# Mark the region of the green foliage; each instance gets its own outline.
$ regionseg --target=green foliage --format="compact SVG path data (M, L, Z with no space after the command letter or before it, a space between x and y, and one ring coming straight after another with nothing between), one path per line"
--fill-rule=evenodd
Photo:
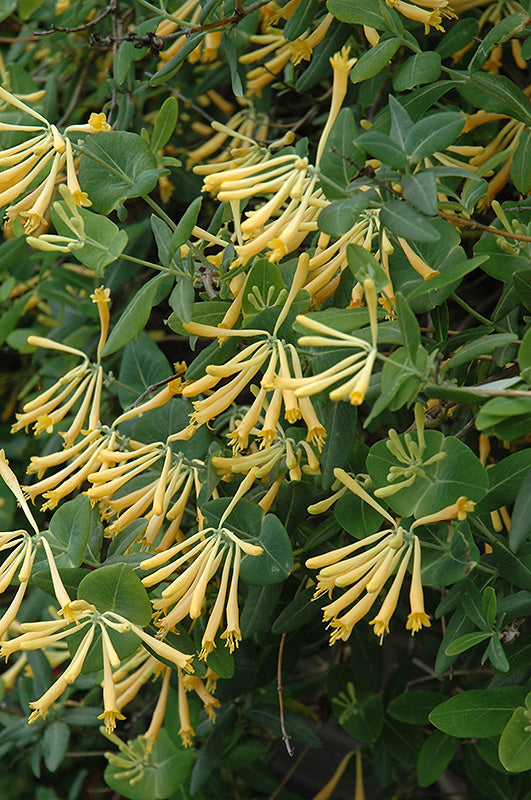
M2 347L0 438L0 654L7 659L1 677L0 754L9 765L9 784L0 773L0 793L11 799L78 800L109 791L131 800L297 799L340 793L373 798L424 798L465 788L471 800L524 800L531 768L530 676L531 536L531 268L531 120L525 64L531 57L528 4L396 3L374 0L220 2L106 4L3 0L0 4L0 201L6 221L0 249L0 343ZM312 765L312 750L330 753L329 731L334 730L334 759ZM296 757L288 785L281 748Z

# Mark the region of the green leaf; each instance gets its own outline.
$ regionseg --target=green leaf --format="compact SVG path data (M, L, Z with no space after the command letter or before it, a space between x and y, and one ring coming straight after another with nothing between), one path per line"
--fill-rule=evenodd
M7 311L3 311L0 317L0 345L4 343L6 339L14 329L23 313L28 301L28 299L25 294L11 303Z
M456 84L459 91L477 107L489 112L505 114L528 125L531 125L531 115L529 99L519 87L511 80L503 75L488 74L481 71L468 74L461 72L452 71L451 75L456 77Z
M188 241L196 224L201 207L203 197L199 196L190 204L184 214L179 221L172 235L169 247L168 258L170 262L179 248Z
M168 360L157 345L145 332L141 332L136 339L128 343L124 349L118 379L117 392L122 409L126 409L149 387L169 377L172 373Z
M150 316L152 307L163 275L156 275L137 291L112 329L109 337L102 351L102 356L107 356L117 351L136 337L145 326Z
M422 159L430 156L437 151L443 151L454 142L462 131L467 120L463 114L455 112L441 112L424 117L414 125L407 136L405 148L412 162L416 163Z
M411 361L414 362L416 358L418 349L420 348L420 330L418 322L415 316L404 297L400 292L396 292L396 304L399 324L403 342Z
M56 721L47 725L45 729L42 741L42 752L45 764L48 770L53 773L57 770L62 763L68 749L70 738L70 731L68 726L64 722Z
M478 21L474 18L463 18L453 24L440 39L435 49L443 59L447 58L460 51L472 42L474 38L478 33Z
M393 699L387 708L388 714L399 721L415 725L427 725L429 713L444 700L444 696L440 693L428 691L408 691L399 695Z
M452 760L458 744L457 740L439 731L434 731L424 743L419 754L417 765L417 778L418 782L421 787L426 787L432 784L440 777Z
M514 155L510 174L513 182L516 188L521 194L526 195L531 191L531 130L527 129L522 132Z
M270 620L283 587L281 583L262 586L249 586L249 592L242 611L240 622L242 634L243 638L247 638L270 629Z
M531 449L526 449L511 454L487 469L490 487L487 493L476 510L480 513L487 513L495 510L504 505L509 505L515 501L525 476L531 468Z
M435 673L440 676L453 664L458 656L447 656L446 649L449 643L457 637L473 630L474 625L461 608L457 608L446 627L437 655L435 666Z
M318 0L309 0L299 6L291 18L285 24L283 32L284 37L290 41L298 39L311 25L319 8Z
M317 603L312 603L313 589L305 589L287 605L274 622L271 629L272 633L276 634L289 632L302 629L307 623L320 614L320 609Z
M270 513L264 517L259 543L265 552L260 556L253 556L245 555L242 559L240 573L243 580L254 585L264 585L277 583L286 579L289 575L293 566L293 555L290 541L284 527L278 518Z
M351 492L346 492L337 502L334 506L334 516L343 529L356 538L361 539L376 532L380 527L382 523L382 518L380 513Z
M334 468L341 468L345 466L353 447L353 439L345 436L345 430L355 431L357 419L357 408L349 403L327 403L323 410L324 414L320 418L327 431L324 447L320 457L321 467L321 485L326 489L330 487L335 479L333 473Z
M523 338L518 351L518 360L522 376L527 382L531 384L531 328L529 328Z
M402 190L404 198L424 214L431 216L436 215L438 206L437 195L437 186L434 173L430 170L425 170L412 175L402 177Z
M510 665L502 645L498 637L494 635L490 640L482 659L482 663L488 658L493 668L499 672L506 673L510 671Z
M17 7L17 0L0 0L0 22L10 16Z
M468 363L480 356L492 353L495 349L506 345L515 341L518 335L511 333L506 333L502 334L489 334L466 344L459 348L456 352L445 365L445 370L455 368Z
M78 567L82 564L91 527L91 509L89 497L81 495L73 500L66 502L57 509L50 521L50 528L46 535L54 553L55 560L58 567Z
M110 764L105 768L104 779L108 786L115 792L129 800L165 800L175 795L176 788L184 783L190 771L196 755L193 748L188 750L178 746L172 742L166 730L162 728L159 733L156 742L151 751L148 762L143 771L141 779L131 784L129 776L119 777L124 771L124 767ZM139 749L146 746L138 744Z
M324 232L335 238L339 238L345 233L351 229L359 218L360 212L369 207L371 203L380 200L373 189L366 191L356 191L352 196L345 199L334 202L324 208L319 215L318 220L319 229ZM326 185L323 180L323 187Z
M190 322L192 318L193 306L195 298L195 291L192 278L188 275L184 275L178 278L168 300L168 303L179 319L186 323Z
M468 446L455 437L444 437L440 432L428 430L424 434L426 446L422 459L426 461L437 453L445 453L447 457L422 468L425 474L417 476L414 483L409 487L402 488L399 492L387 498L388 503L399 515L420 517L432 513L456 502L463 494L475 502L480 500L488 486L487 475L479 460ZM376 489L388 485L387 476L391 467L401 465L397 458L391 454L384 441L378 441L371 449L367 458L367 469ZM399 439L404 443L404 434Z
M435 51L417 53L407 59L405 63L400 66L393 77L393 87L395 91L402 92L413 88L419 85L431 83L439 78L441 71L441 56Z
M486 258L482 255L471 259L464 259L452 264L445 269L440 271L440 274L432 277L427 280L419 281L413 290L407 293L407 299L410 301L449 286L456 285L460 282L461 278L468 274L481 265Z
M514 711L500 737L498 754L502 765L510 772L517 773L526 771L531 769L531 735L529 714L525 707L518 707Z
M440 237L439 233L430 223L429 219L417 211L410 205L406 202L395 199L386 202L381 208L380 217L381 223L391 230L395 234L408 240L428 242L437 241Z
M400 46L401 42L400 38L390 38L379 42L373 47L363 53L354 66L350 74L350 78L353 83L358 83L366 80L378 74L388 63L393 57Z
M238 61L238 54L233 37L227 36L223 36L220 45L220 52L223 57L225 62L229 68L232 90L233 94L237 97L243 97L244 93L242 78L245 74ZM240 74L241 70L242 76Z
M82 217L86 236L95 243L86 243L82 248L74 250L72 254L75 258L88 267L95 270L97 278L101 276L105 267L109 264L118 259L128 243L128 235L124 230L120 230L111 220L99 214L94 213L84 208L78 208L78 212ZM54 208L54 202L51 212L52 221L58 234L71 237L73 233L57 214ZM70 214L66 203L57 201L57 204L62 207L67 214Z
M320 171L323 177L322 184L326 197L330 200L341 199L350 183L356 176L365 163L365 154L356 146L355 141L357 134L357 129L353 113L350 109L344 108L340 112L332 128L319 165ZM338 189L328 183L326 179L337 185Z
M512 279L517 296L521 303L525 306L527 310L531 310L531 270L522 270L514 273L513 272Z
M484 640L493 636L493 632L474 632L476 633L471 633L453 640L446 649L446 654L450 656L457 655L484 641Z
M353 275L359 283L363 283L366 279L370 279L374 281L377 291L381 291L388 283L388 277L381 265L371 252L357 244L348 244L346 250L348 266Z
M398 144L403 150L405 144L406 138L414 123L408 113L398 100L389 94L389 108L391 119L390 138Z
M168 142L175 130L178 118L178 102L174 95L170 95L163 103L157 115L151 139L151 150L155 153L162 149Z
M526 693L526 687L509 686L497 689L475 690L469 690L450 698L434 709L429 716L430 722L436 727L449 735L464 738L486 738L500 734L513 713L515 706L521 704Z
M408 164L408 156L404 149L390 137L378 131L371 130L358 136L356 141L356 145L376 158L386 164L394 168L399 169L406 167Z
M157 185L158 175L156 159L148 145L138 134L121 131L111 131L88 136L84 145L79 174L79 180L83 190L87 192L93 204L94 211L106 216L127 199L148 193ZM144 172L149 173L149 179L140 186L140 178ZM91 155L99 160L94 160Z
M200 44L204 37L204 32L197 32L191 34L186 40L182 47L178 51L169 61L165 62L161 68L153 75L149 82L150 86L156 86L169 80L176 75L187 58L190 53Z
M354 3L350 0L327 0L327 9L338 19L346 23L367 25L375 28L378 30L387 30L388 26L379 3L369 0L358 0Z
M496 619L497 605L497 601L495 589L491 586L487 586L482 593L482 613L488 627L493 628Z
M531 413L531 398L513 397L494 397L486 402L481 408L476 418L476 428L488 435L496 435L499 439L512 440L528 435L529 430L529 421Z
M496 536L490 542L493 552L487 555L485 558L486 563L496 568L502 576L519 587L527 590L531 590L531 543L525 542L520 546L518 555L512 552L507 545L504 537Z
M474 72L480 70L486 60L488 55L494 48L510 39L517 34L523 31L528 23L529 17L523 10L504 18L490 30L481 42L470 62L468 66L469 72Z
M80 583L78 589L78 598L93 604L100 612L113 611L121 615L134 624L143 627L147 626L151 620L152 614L151 604L147 593L140 579L129 565L122 563L102 567L89 573Z
M516 553L525 540L530 537L531 533L531 468L527 473L523 481L515 502L514 508L511 517L511 523L509 535L509 545L512 551Z

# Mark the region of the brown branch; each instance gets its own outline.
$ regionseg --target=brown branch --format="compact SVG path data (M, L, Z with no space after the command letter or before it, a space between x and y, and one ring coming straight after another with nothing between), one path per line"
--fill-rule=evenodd
M531 242L531 236L526 236L508 232L502 229L498 229L491 226L484 225L474 220L463 219L446 213L442 211L438 211L437 216L441 217L457 227L466 227L474 230L478 230L506 238L520 241Z
M57 26L53 23L50 29L45 31L34 31L34 36L39 37L48 35L59 32L66 33L71 33L83 31L95 26L102 20L117 10L117 0L110 0L108 6L98 15L91 20L78 26L70 28Z
M235 13L230 16L220 20L193 27L186 27L182 25L174 32L159 38L166 40L170 40L176 38L184 33L188 37L193 34L214 29L222 26L236 24L246 16L258 9L268 4L271 0L258 0L246 8L242 8L241 0L236 5Z

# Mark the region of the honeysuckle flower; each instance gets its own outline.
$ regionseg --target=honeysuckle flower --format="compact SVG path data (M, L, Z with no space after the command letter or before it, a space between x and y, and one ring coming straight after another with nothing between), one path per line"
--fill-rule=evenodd
M205 685L202 679L195 675L182 675L182 682L184 687L187 692L194 691L201 701L206 714L211 721L214 722L216 714L215 709L221 706L220 701L216 698L214 696Z
M317 418L312 406L306 401L301 404L289 387L281 387L273 380L276 368L282 377L289 381L290 369L287 352L290 354L291 367L296 373L300 366L295 349L278 336L278 332L306 278L308 267L308 256L304 252L299 258L295 274L288 294L278 316L272 333L262 329L226 329L192 322L185 325L186 330L193 334L205 336L259 338L224 364L207 366L205 376L186 385L183 389L183 396L192 398L201 393L216 389L207 398L193 402L194 411L189 419L194 426L200 426L224 412L253 379L261 368L264 373L254 402L237 429L231 432L230 436L237 449L245 447L250 433L259 420L268 392L272 391L263 421L263 427L257 434L262 440L262 446L269 448L275 437L282 404L287 421L293 422L302 417L307 424L310 438L319 442L325 433ZM222 378L232 378L228 383L216 388Z
M225 611L227 626L222 636L232 653L241 640L237 594L241 555L260 556L263 551L262 547L240 538L224 523L227 517L254 479L253 473L244 479L221 518L218 528L202 529L170 548L156 554L141 562L140 568L144 570L156 570L142 580L144 586L149 587L168 579L178 569L180 574L162 590L161 598L152 602L156 612L168 612L157 620L160 631L165 632L171 630L188 615L193 620L201 615L208 585L223 560L224 564L220 586L202 640L200 658L205 659L215 646L215 637ZM232 565L232 574L229 587L229 572Z
M298 316L297 321L318 335L303 336L299 340L299 345L314 347L336 347L355 348L359 351L343 358L336 364L322 372L309 377L289 378L276 377L274 383L278 387L292 389L296 397L305 397L321 392L333 384L348 377L348 380L329 393L330 399L335 401L349 398L351 404L360 405L365 398L377 353L377 297L374 282L370 279L366 279L363 284L369 315L371 335L371 344L358 337L338 331L307 316Z
M22 413L15 414L17 421L12 427L12 432L16 432L33 424L35 435L45 432L52 433L56 425L65 418L80 399L81 403L67 431L61 433L67 447L71 446L84 427L94 431L100 419L100 406L103 381L103 369L100 362L101 352L107 338L109 317L108 304L110 300L110 291L101 287L90 297L98 307L100 322L100 338L98 346L96 363L92 363L82 351L47 338L38 336L28 336L28 344L46 349L79 356L82 360L81 364L71 369L51 387L24 405Z
M319 570L315 594L316 598L328 592L330 599L335 588L349 587L337 598L323 607L323 617L332 629L330 645L339 639L346 641L357 623L368 614L387 581L398 567L395 577L386 593L378 613L370 622L376 635L382 640L383 635L389 632L389 622L395 610L412 551L414 552L413 575L410 594L411 612L408 618L407 629L419 630L422 625L429 626L429 619L424 611L420 573L421 548L418 537L400 526L387 511L342 469L336 468L333 474L339 482L378 511L391 526L350 544L307 560L306 567Z
M214 136L210 127L203 134L210 136L203 144L191 151L187 150L187 163L189 167L201 161L222 162L229 160L231 151L237 148L245 150L253 146L255 141L260 142L266 139L268 134L268 120L265 114L255 111L251 103L247 99L240 102L245 105L231 116L225 125L219 125L215 123L211 126L214 131ZM198 132L201 132L196 124L191 127Z
M4 635L14 621L26 592L36 554L39 547L43 548L51 574L54 592L65 618L70 618L70 610L71 600L59 575L51 547L45 536L41 533L28 505L21 487L5 456L4 450L0 450L0 476L13 494L24 514L33 532L29 533L23 529L0 533L0 551L11 551L0 566L0 593L5 591L16 576L19 582L19 586L15 595L0 621L0 638Z
M414 538L414 556L410 594L410 606L411 610L406 625L406 629L411 630L412 636L423 627L431 627L431 623L429 617L425 612L421 576L421 550L420 541L416 535Z
M451 0L452 9L459 15L473 8L479 8L486 6L478 21L478 34L481 34L485 25L497 26L503 18L518 12L522 8L519 3L511 2L511 0L502 0L502 2L492 2L492 0ZM519 69L527 69L527 63L521 54L521 43L515 34L510 40L510 44L514 62ZM484 68L492 70L492 64L488 63L493 60L493 52L497 51L494 55L501 60L500 46L492 51ZM474 43L470 43L467 47L452 56L457 62L461 57Z
M112 674L112 667L119 668L120 661L109 634L111 630L117 634L129 632L133 633L161 658L171 661L180 670L193 671L191 664L192 656L183 653L157 638L153 637L121 615L110 611L101 613L91 604L83 600L70 601L70 618L40 622L23 623L21 626L22 634L8 641L0 642L0 655L7 657L14 652L40 649L58 641L70 637L79 631L86 630L69 664L48 690L37 700L29 703L33 711L29 719L30 724L40 717L45 718L48 709L79 676L94 638L96 629L100 630L104 673L103 680L104 713L99 717L104 719L107 731L112 734L116 719L123 718L117 704L115 687Z
M521 137L526 127L524 123L513 119L508 119L504 126L491 141L477 152L470 155L469 164L470 169L480 169L490 158L503 151L507 151L507 156L496 173L489 179L487 193L478 203L478 209L488 208L496 196L504 187L509 179L515 151L518 146ZM467 122L463 132L468 132L483 124L500 119L507 119L506 115L488 113L481 110L475 114L467 115ZM525 91L529 95L531 87L527 87Z
M456 502L432 514L424 516L418 519L411 525L411 529L415 528L421 525L427 525L444 521L449 521L455 519L459 521L464 521L469 513L473 513L476 503L461 495Z
M57 127L15 95L0 86L0 100L32 117L37 124L26 125L11 123L0 123L0 131L16 131L35 134L24 142L0 151L0 166L5 168L0 175L0 206L9 206L6 210L7 223L11 224L16 217L23 222L25 234L30 234L45 223L45 214L51 202L56 183L66 165L67 185L78 205L90 205L88 197L79 186L71 143L66 134L76 132L95 134L103 130L110 130L103 114L91 114L88 124L68 126L61 135ZM25 196L26 189L36 180L40 180L38 186ZM16 198L22 198L14 205Z
M47 500L41 509L55 508L59 501L81 486L87 478L88 474L94 470L99 463L98 458L98 451L104 447L110 449L116 440L116 431L98 426L94 430L86 433L78 443L48 455L31 457L27 473L31 474L37 472L40 479L36 483L22 487L26 496L34 503L37 496L42 495ZM61 469L46 477L41 478L45 471L49 469L67 463L73 456L73 460Z
M196 25L199 21L202 9L201 10L200 0L185 0L173 13L174 20L168 19L162 19L155 32L156 37L164 37L169 36L175 32L183 24L189 27ZM168 61L179 51L188 38L184 31L182 34L177 36L171 44L160 53L161 66Z
M407 241L400 237L397 237L401 248L410 264L417 273L425 280L427 280L439 274L439 271L432 268L418 255Z
M442 25L442 17L455 18L456 15L453 10L453 2L451 6L447 0L413 0L413 2L404 2L404 0L386 0L387 5L395 9L404 16L409 19L420 22L424 25L425 34L429 33L431 27L444 32Z
M181 676L179 676L178 685L178 706L180 726L179 733L182 743L185 748L192 746L192 738L195 734L195 730L191 726L187 693Z
M265 33L254 35L250 37L251 42L262 46L257 49L240 56L240 63L248 64L264 58L271 53L275 52L274 56L263 65L249 71L246 77L246 96L261 95L265 87L274 81L289 61L296 65L302 60L310 60L313 49L324 39L334 17L330 14L326 14L312 33L308 30L295 40L291 41L285 39L281 31L272 27L268 27Z
M158 546L165 547L171 545L180 532L180 524L192 490L198 495L202 485L200 474L204 471L204 463L197 460L189 461L180 453L174 453L169 444L153 443L146 445L129 441L127 446L120 451L100 449L98 456L100 467L86 477L94 485L86 492L92 502L101 502L105 518L115 517L106 530L107 535L116 535L133 521L145 517L145 528L138 532L147 544L153 544L165 521L171 522ZM115 499L114 494L120 490L133 478L145 472L163 458L161 474L147 484Z
M325 234L320 235L314 254L310 257L308 278L303 288L312 296L312 306L319 306L336 290L343 271L348 266L347 253L348 244L357 244L370 251L373 240L379 233L379 209L369 209L360 213L359 217L353 227L334 242L330 242L330 236Z

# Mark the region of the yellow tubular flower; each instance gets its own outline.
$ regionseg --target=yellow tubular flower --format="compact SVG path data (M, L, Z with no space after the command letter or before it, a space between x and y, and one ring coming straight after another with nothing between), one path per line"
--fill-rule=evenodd
M66 134L70 132L97 133L103 130L110 130L103 114L91 114L88 125L68 126L62 135L55 126L15 95L0 86L0 100L32 117L40 123L39 125L0 124L0 130L38 133L23 143L0 152L0 166L8 167L0 175L0 206L8 206L6 213L7 224L11 224L15 218L20 218L24 226L25 233L30 234L45 222L45 214L51 202L56 183L66 163L67 185L78 205L91 205L87 195L81 190L77 179L71 143ZM41 181L28 195L23 196L30 184L36 180ZM21 198L17 204L11 205L17 198ZM51 168L45 173L51 160Z
M411 586L410 591L410 613L406 625L406 629L411 630L412 636L423 627L431 627L429 616L425 614L421 575L421 548L419 539L416 535L414 538L414 557Z
M180 726L179 733L184 747L192 747L192 738L194 735L194 730L191 725L190 720L189 710L186 690L183 683L183 676L179 674L178 681L178 703Z
M389 633L389 622L396 608L400 592L405 574L410 558L412 546L410 545L402 559L398 571L379 611L375 618L368 623L374 626L374 632L376 636L380 637L380 642L382 642L384 633Z
M333 70L333 81L331 105L328 118L319 141L316 158L316 166L318 167L331 130L340 110L347 91L348 83L348 75L351 68L355 65L357 58L349 59L350 48L346 46L339 52L334 54L330 59Z
M421 525L429 525L437 522L448 521L456 518L460 521L465 520L468 513L473 513L475 506L475 502L468 500L465 496L461 496L455 503L448 506L435 513L417 519L411 526L411 530Z

